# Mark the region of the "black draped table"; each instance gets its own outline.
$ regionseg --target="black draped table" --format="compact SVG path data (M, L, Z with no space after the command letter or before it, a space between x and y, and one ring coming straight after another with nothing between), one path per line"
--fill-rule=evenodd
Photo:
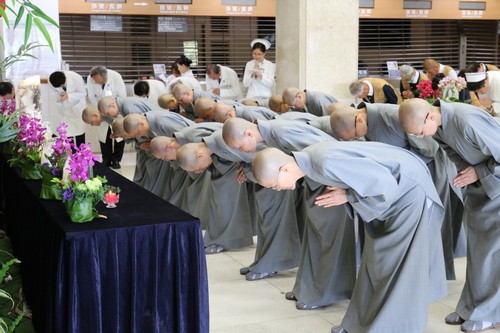
M97 219L87 223L72 223L67 216L62 202L38 199L42 182L20 179L19 170L6 166L6 155L1 155L2 191L7 232L12 240L15 254L22 262L24 293L33 312L33 323L37 332L58 333L98 333L123 332L146 333L209 332L209 323L207 270L200 221L109 169L99 164L94 167L94 174L107 177L109 184L121 187L120 200L117 208L108 209L101 203L96 207L100 214L106 215L108 219Z

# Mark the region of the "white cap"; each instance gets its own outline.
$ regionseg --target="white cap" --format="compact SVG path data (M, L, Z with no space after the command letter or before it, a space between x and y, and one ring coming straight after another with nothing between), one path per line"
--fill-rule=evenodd
M266 50L266 52L269 48L270 50L271 44L268 40L260 38L259 38L252 40L250 44L253 49L254 43L259 43L263 44Z
M465 73L466 79L466 81L471 83L475 82L479 82L485 80L486 78L486 73L484 72L473 72L471 73Z

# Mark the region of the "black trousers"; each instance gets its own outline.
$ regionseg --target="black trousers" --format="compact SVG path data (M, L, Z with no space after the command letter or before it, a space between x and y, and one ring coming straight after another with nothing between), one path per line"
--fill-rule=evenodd
M100 142L100 146L104 165L107 161L111 162L120 162L122 158L125 144L125 140L118 142L114 139L110 139L111 131L111 127L108 127L108 131L106 137L106 142L104 143Z

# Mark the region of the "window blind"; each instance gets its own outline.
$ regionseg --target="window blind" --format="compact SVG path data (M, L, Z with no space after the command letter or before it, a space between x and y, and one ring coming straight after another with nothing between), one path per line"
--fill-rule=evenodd
M226 65L232 68L242 77L246 62L252 59L250 43L254 38L267 38L274 42L275 26L275 18L239 17L186 17L187 27L184 32L158 32L158 18L154 16L123 16L123 25L122 32L108 32L90 31L90 16L63 14L60 18L62 59L69 64L70 68L86 78L91 67L98 65L103 65L120 73L126 81L133 81L144 75L153 75L152 64L165 64L168 71L175 60L183 53L198 59L192 59L196 65L191 68L198 77L204 78L206 65L212 63ZM274 46L265 54L268 60L275 62L275 50Z

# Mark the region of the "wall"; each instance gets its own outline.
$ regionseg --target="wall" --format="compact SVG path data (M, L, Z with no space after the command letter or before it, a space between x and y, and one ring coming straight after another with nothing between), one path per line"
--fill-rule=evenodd
M264 17L275 16L275 0L256 0L256 6L228 6L222 5L222 0L192 0L192 4L188 5L180 4L155 4L155 0L138 0L134 1L130 0L123 4L98 2L87 2L84 0L64 0L60 2L60 12L66 14L109 14L132 15L172 15L195 16L257 16Z
M108 3L94 3L83 0L65 0L60 2L60 12L67 14L109 14L132 15L169 15L200 16L249 16L272 17L276 16L276 0L256 0L256 6L223 6L221 0L193 0L191 5L178 5L156 4L154 0L129 0L124 4ZM486 11L459 11L460 0L433 0L431 9L427 11L403 9L403 0L374 0L374 8L370 9L360 8L359 17L374 18L403 18L426 19L477 19L500 20L500 0L468 0L468 2L486 2ZM315 3L311 0L311 6ZM296 1L297 7L300 2Z

